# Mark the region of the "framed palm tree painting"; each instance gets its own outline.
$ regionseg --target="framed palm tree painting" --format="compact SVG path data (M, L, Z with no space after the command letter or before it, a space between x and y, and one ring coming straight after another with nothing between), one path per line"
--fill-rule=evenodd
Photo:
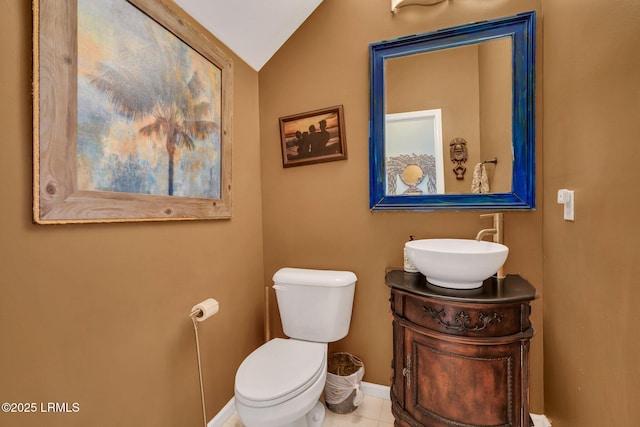
M215 46L211 35L198 30L190 17L172 3L154 0L34 0L34 220L39 223L147 221L229 218L231 214L231 61Z

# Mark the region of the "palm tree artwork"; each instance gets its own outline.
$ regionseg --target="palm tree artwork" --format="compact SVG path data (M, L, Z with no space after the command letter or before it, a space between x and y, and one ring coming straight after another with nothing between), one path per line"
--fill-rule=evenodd
M78 0L78 10L80 15L78 37L79 60L78 101L78 184L96 190L202 197L215 197L219 195L220 149L220 70L180 40L124 0Z

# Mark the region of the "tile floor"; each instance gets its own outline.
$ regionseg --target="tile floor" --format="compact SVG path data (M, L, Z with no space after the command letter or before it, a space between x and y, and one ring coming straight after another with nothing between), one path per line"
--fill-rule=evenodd
M391 404L390 400L365 395L362 404L353 412L349 414L340 415L327 410L324 422L322 427L393 427L394 419L391 410ZM224 427L244 427L236 413L224 424Z

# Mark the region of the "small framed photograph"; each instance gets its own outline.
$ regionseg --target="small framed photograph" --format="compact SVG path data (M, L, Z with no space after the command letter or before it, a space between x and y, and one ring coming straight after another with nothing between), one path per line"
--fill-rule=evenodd
M344 122L343 107L340 105L332 107L283 117L279 119L280 127L283 167L291 167L338 160L347 160L347 154L346 137L344 129Z

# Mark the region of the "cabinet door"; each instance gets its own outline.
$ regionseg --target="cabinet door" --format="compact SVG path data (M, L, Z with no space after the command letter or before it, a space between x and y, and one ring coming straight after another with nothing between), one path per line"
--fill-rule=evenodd
M425 426L435 427L468 426L492 426L497 427L522 426L522 392L521 376L515 371L521 369L523 342L495 345L464 344L457 340L449 341L445 335L441 339L423 335L407 328L405 334L405 353L410 359L410 377L405 384L404 408L416 421Z

